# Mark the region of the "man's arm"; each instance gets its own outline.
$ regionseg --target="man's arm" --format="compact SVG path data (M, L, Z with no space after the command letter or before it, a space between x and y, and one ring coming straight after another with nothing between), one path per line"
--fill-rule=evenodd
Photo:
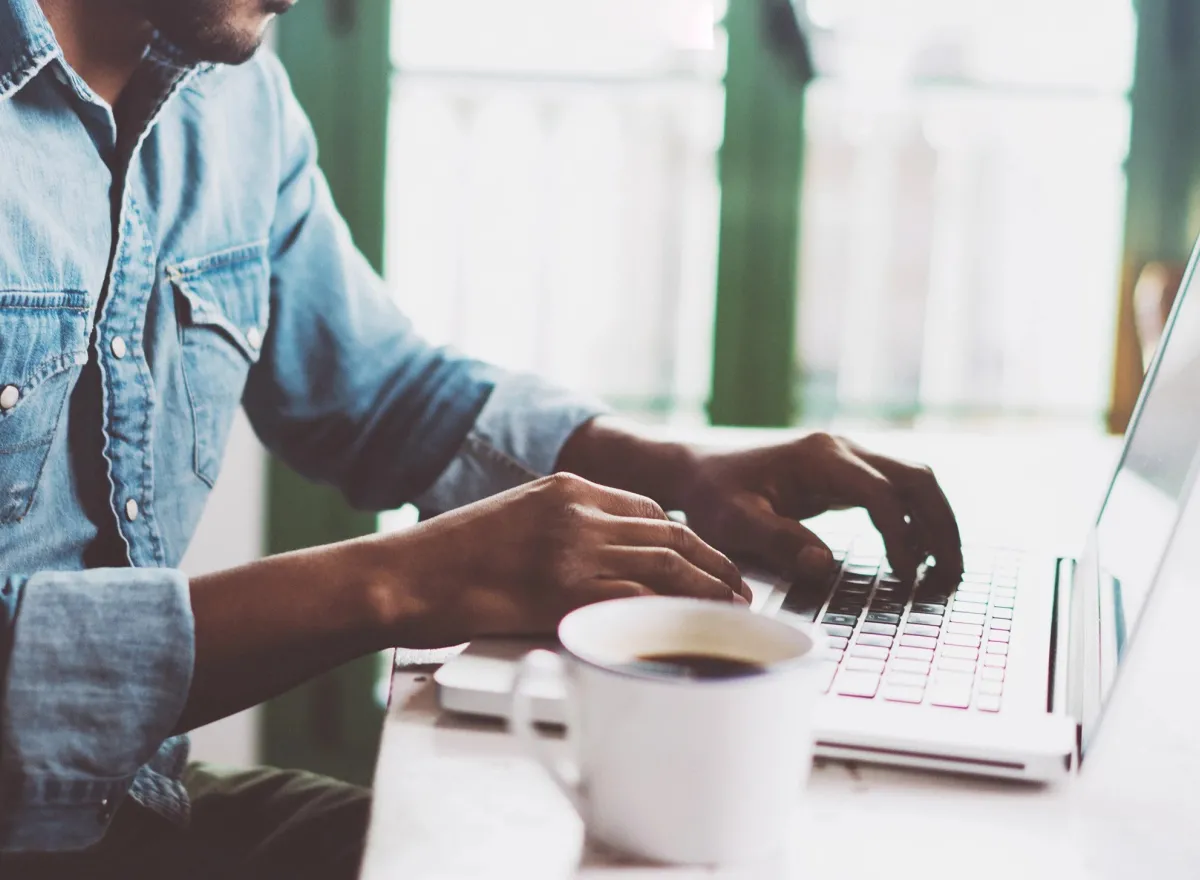
M390 510L415 499L424 509L441 512L549 474L565 437L602 409L591 401L428 344L415 331L380 278L355 247L318 166L312 131L276 58L264 54L261 61L278 98L280 183L270 244L271 272L270 321L260 360L251 370L243 401L254 428L267 447L305 477L336 486L355 507Z

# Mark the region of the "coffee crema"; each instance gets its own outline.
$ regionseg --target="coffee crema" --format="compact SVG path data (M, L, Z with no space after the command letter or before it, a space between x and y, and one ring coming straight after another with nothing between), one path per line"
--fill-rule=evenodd
M632 661L614 666L618 671L676 679L709 680L735 679L760 675L767 671L764 665L756 662L720 655L697 653L663 653L641 655Z

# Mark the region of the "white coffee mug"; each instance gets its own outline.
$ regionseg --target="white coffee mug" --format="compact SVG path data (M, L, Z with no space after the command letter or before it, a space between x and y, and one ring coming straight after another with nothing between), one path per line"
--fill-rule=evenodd
M739 864L774 852L785 839L811 765L821 649L806 630L732 606L683 598L649 597L607 601L572 612L558 627L563 652L536 651L524 657L513 684L511 730L522 737L575 807L594 837L625 852L657 861L698 865ZM732 658L762 667L753 674L729 678L705 679L665 676L635 665L639 658L676 654ZM531 696L556 684L567 692L567 760L558 760L532 726Z

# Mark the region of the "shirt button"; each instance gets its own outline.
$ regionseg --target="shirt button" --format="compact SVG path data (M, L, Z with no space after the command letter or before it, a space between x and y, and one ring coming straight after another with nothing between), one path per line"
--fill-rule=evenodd
M107 824L112 818L114 810L112 800L108 798L101 800L97 812L97 820L102 824Z
M127 347L126 343L122 337L115 337L111 342L111 349L114 356L118 359L124 358L127 352Z
M20 398L20 391L16 386L11 385L4 387L0 393L0 410L10 410L16 405Z
M125 514L127 519L131 522L136 521L139 515L139 506L136 500L130 497L126 502L125 507Z
M252 349L257 350L261 347L262 339L260 331L255 327L251 327L246 332L246 341Z

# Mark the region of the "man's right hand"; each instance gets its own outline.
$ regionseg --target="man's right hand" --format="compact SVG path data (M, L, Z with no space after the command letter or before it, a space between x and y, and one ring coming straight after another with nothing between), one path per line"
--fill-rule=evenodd
M400 639L410 635L425 644L453 644L477 636L551 633L565 614L578 607L606 599L660 594L748 603L752 595L732 562L681 524L671 521L654 500L598 485L568 474L557 474L435 518L401 534L370 539L372 557L385 575L390 566L408 599L417 596L434 613L424 615L421 631L396 633Z

